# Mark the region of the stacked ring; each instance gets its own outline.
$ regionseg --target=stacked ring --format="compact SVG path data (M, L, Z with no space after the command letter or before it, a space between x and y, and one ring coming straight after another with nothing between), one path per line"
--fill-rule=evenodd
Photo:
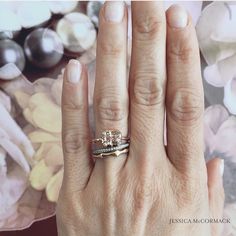
M121 155L121 154L128 153L129 151L129 138L127 137L122 137L121 132L118 130L105 130L104 132L103 130L101 137L92 140L93 143L101 142L103 146L102 148L97 148L93 150L93 157L98 158L113 157L117 157ZM123 139L128 141L125 143L121 143Z

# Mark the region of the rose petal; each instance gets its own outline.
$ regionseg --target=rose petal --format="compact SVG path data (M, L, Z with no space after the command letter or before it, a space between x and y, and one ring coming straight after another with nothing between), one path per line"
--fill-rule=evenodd
M214 150L218 152L223 153L228 157L232 159L232 161L236 163L236 117L232 116L231 116L224 122L223 122L218 131L216 136L216 140Z
M15 78L21 75L21 72L17 66L13 63L9 63L5 65L0 68L0 78L4 78L4 80L10 80Z
M30 162L31 161L34 154L34 150L28 138L23 132L16 122L15 121L10 115L2 104L0 104L0 115L1 113L0 120L0 127L7 133L11 140L13 142L17 145L22 147L22 149L26 155Z
M206 81L210 84L216 87L223 87L225 83L224 82L219 71L218 66L217 64L213 64L213 65L208 66L204 69L203 76Z
M211 38L215 41L230 43L235 43L236 41L236 27L235 29L236 21L236 7L235 3L225 2L224 3L225 7L226 6L228 13L217 26L216 29L211 36Z
M236 77L227 82L227 83L224 89L224 101L223 101L225 106L226 106L230 113L236 115Z
M202 13L196 26L196 29L200 48L203 55L207 63L211 65L215 63L220 60L232 55L236 52L236 42L232 43L226 43L221 41L217 41L213 40L212 36L216 32L218 27L227 27L227 25L230 21L230 17L229 10L227 6L224 2L214 2L205 7ZM232 30L236 28L233 26Z
M216 134L218 130L222 123L228 119L229 115L227 111L222 105L218 104L217 105L213 105L209 107L205 110L204 117L204 124L205 124L210 127L210 128L214 134Z
M26 173L28 173L30 172L30 168L29 165L20 149L13 143L9 140L5 138L0 138L0 146L2 146L13 159L15 161L23 168Z
M216 134L219 128L224 121L227 120L228 116L229 116L227 111L223 106L219 105L214 105L209 107L205 110L204 117L204 137L205 151L209 151L209 153L213 153L214 151L216 140Z
M0 31L17 31L21 30L21 24L20 26L19 20L15 13L7 6L8 5L3 3L5 2L0 2Z
M11 110L11 101L10 97L0 90L0 103L3 104L7 111L10 112Z
M221 87L225 86L226 83L236 75L236 66L235 68L236 62L236 52L235 54L231 56L217 62L217 63L206 67L204 71L204 77L207 82L212 85L216 87Z
M27 177L20 167L16 166L18 165L14 165L10 172L8 173L7 177L3 178L1 178L0 193L0 212L1 218L0 220L5 217L9 217L7 210L10 210L13 206L20 198L24 192L27 186Z
M38 1L32 2L23 1L19 6L17 10L17 15L19 19L22 26L22 27L27 28L28 28L39 25L49 20L51 16L51 13L47 4L47 3L40 1L42 2L36 2Z
M0 146L0 179L3 177L5 177L7 173L6 157L6 151L2 148ZM0 182L2 182L1 180Z

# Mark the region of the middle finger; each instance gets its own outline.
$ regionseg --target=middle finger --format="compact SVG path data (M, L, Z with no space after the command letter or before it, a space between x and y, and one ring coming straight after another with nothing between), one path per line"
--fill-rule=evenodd
M131 157L139 158L142 164L145 159L149 163L153 163L150 159L150 150L156 154L159 153L159 157L154 161L159 161L165 152L163 139L164 121L165 86L166 80L166 67L165 63L166 45L166 26L165 13L162 2L150 1L145 1L141 2L132 2L132 53L131 62L130 85L130 97L131 137L131 144L130 151ZM132 155L132 152L139 153L139 156Z
M123 136L127 136L128 132L128 94L126 70L126 54L127 22L127 13L125 5L123 2L106 2L100 11L98 40L96 66L96 78L94 96L94 102L96 133L96 137L100 137L102 131L106 130L115 129L120 130ZM106 158L102 160L97 159L96 164L103 173L108 173L113 172L114 167L117 169L123 165L125 158L121 156L118 158ZM107 171L103 171L105 167Z

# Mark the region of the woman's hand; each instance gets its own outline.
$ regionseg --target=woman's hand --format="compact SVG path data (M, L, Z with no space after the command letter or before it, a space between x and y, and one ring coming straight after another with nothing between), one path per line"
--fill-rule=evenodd
M211 161L206 168L203 143L203 122L204 100L200 68L199 51L195 30L190 17L180 6L173 6L165 13L161 2L132 2L132 53L129 81L126 76L127 10L123 2L107 2L101 10L97 50L96 75L94 102L96 137L100 136L101 132L108 129L119 129L124 136L130 135L129 155L123 154L117 158L111 157L93 162L91 156L91 140L88 119L88 85L86 68L74 60L70 61L65 71L62 103L63 121L64 178L57 207L57 219L59 236L153 236L180 235L215 236L219 235L220 227L213 227L208 223L176 223L176 219L200 220L221 217L223 207L224 193L222 185L222 161L218 159ZM165 113L166 111L167 146L163 145Z

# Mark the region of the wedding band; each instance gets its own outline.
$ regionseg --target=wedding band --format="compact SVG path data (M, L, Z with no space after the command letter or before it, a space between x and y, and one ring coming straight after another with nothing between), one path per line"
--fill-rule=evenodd
M129 147L129 143L125 143L123 144L122 144L118 146L103 148L101 148L93 150L93 155L98 155L104 153L108 153L113 152L118 150L119 151L124 149L128 147Z
M97 154L98 155L93 155L93 157L97 158L101 158L101 159L109 157L117 157L121 155L122 154L128 153L130 151L128 150L130 149L126 148L122 150L117 150L112 152Z
M106 130L101 133L101 137L100 138L96 138L91 141L94 143L101 142L104 148L105 147L112 147L121 145L122 141L123 140L127 140L125 141L129 142L129 138L127 137L123 137L120 131L118 130Z

